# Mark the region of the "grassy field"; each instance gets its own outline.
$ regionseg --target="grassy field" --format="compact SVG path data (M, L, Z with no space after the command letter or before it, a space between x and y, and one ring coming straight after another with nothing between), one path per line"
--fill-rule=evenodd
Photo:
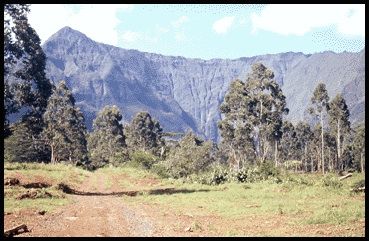
M76 186L82 183L85 178L92 174L80 168L77 168L71 165L67 165L61 164L51 165L35 163L4 163L4 179L9 178L16 178L20 180L22 185L27 183L40 182L47 183L51 185L50 187L42 188L40 194L40 198L18 200L17 197L22 194L27 192L29 190L21 186L4 186L4 212L12 212L26 210L41 210L50 211L61 206L66 205L71 202L65 197L64 193L56 188L58 183L67 183L72 186ZM49 192L53 197L43 197L42 193Z
M94 178L98 175L104 175L105 188L116 188L122 190L139 191L139 195L133 197L125 196L121 198L123 202L133 206L142 205L156 208L152 210L152 215L165 217L169 214L176 218L191 217L191 224L201 230L205 230L215 235L238 236L250 235L257 236L284 236L296 232L296 236L319 236L319 230L327 230L334 236L364 236L362 225L365 220L365 193L351 193L351 188L354 183L365 178L364 174L354 173L352 177L340 181L337 174L290 174L286 173L281 176L282 182L277 183L271 180L262 181L253 183L227 183L216 186L205 185L196 183L186 183L180 180L168 179L161 179L156 175L144 170L131 167L110 167L102 168L94 172L88 172L79 168L65 165L19 164L5 164L5 177L19 177L23 180L29 181L36 180L45 180L54 185L44 190L53 193L53 198L44 198L17 200L15 198L19 193L24 191L21 187L13 188L5 187L5 212L36 208L48 211L60 206L66 205L70 202L59 190L54 189L57 183L63 182L73 186L79 186L86 177ZM151 193L150 190L158 190L168 188L174 192ZM316 234L309 230L318 230Z

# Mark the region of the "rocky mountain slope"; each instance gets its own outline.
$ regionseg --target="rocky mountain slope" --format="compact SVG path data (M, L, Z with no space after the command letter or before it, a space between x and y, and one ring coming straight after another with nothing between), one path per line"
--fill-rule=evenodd
M281 85L287 101L290 112L286 119L297 121L306 118L305 114L312 92L319 81L326 83L329 95L333 98L335 94L342 92L348 103L351 112L353 122L363 121L365 114L365 50L358 53L340 53L326 52L309 55L292 52L235 59L216 59L206 60L169 56L124 49L105 44L97 43L78 31L65 27L53 35L44 43L43 48L48 59L47 66L47 74L52 81L56 82L65 79L75 96L77 105L81 107L85 114L87 125L90 129L96 113L105 105L116 104L122 111L124 122L130 121L137 111L146 110L159 120L165 131L176 131L181 132L191 129L208 139L219 140L217 124L220 118L219 107L231 81L237 78L244 80L253 63L259 61L274 71L277 82Z

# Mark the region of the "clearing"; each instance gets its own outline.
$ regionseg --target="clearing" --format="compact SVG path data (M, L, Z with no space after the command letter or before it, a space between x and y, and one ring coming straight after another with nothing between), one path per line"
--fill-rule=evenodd
M246 184L228 183L217 186L183 183L177 180L163 179L147 171L130 167L109 167L90 172L74 167L60 164L56 165L30 164L5 164L4 185L4 230L25 223L31 232L22 233L17 236L226 236L365 236L365 193L352 194L348 191L351 184L357 180L364 179L364 175L356 173L351 177L342 181L343 187L339 188L325 187L321 185L308 183L298 184L292 181L279 184L267 181ZM67 194L56 188L61 183L67 184L73 190ZM300 174L305 180L322 178L317 174ZM9 182L5 186L5 181L14 178L20 181Z

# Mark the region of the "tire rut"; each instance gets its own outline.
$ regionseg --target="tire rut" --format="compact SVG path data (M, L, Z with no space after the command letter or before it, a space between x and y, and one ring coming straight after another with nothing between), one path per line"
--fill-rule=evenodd
M93 236L102 237L106 236L113 237L126 237L130 236L143 237L153 236L155 230L153 222L145 215L145 213L137 208L128 207L120 197L107 195L95 195L87 196L67 194L68 198L72 199L72 203L47 217L42 220L35 220L33 231L20 236L42 236L57 237L61 236L74 237L82 236L80 237ZM112 192L112 187L106 188L106 181L110 179L114 183L112 178L101 172L92 174L80 187L83 191L92 191L107 194Z

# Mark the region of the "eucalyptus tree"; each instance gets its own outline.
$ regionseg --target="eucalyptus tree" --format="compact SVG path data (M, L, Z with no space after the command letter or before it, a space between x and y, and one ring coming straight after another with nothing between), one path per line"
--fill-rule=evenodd
M122 119L122 114L117 106L113 105L114 106L106 106L99 112L97 116L93 122L93 132L90 133L88 137L88 149L91 161L96 167L101 167L107 164L118 164L125 161L126 155L126 149L125 136L123 131L123 126L120 122Z
M326 115L329 110L329 97L326 89L326 85L323 83L319 83L315 89L311 98L311 106L309 109L310 114L314 116L318 116L320 120L321 138L321 164L323 175L325 172L324 165L325 167L324 158L324 119Z
M345 100L342 96L341 94L337 94L335 98L329 103L329 113L328 111L329 116L330 130L335 136L336 142L337 158L338 160L337 165L340 161L342 152L342 144L343 142L350 133L351 129L349 120L350 114L348 107Z
M138 112L131 122L126 128L127 143L128 147L132 150L136 150L140 149L143 151L149 151L158 156L162 156L164 151L164 147L165 145L163 137L163 130L160 125L159 121L155 120L151 116L148 112Z
M252 67L251 73L247 77L245 82L238 80L232 82L228 91L220 108L221 112L224 116L223 120L218 123L223 141L227 143L236 162L239 168L240 156L250 156L255 155L259 161L264 162L268 152L271 143L274 143L275 161L277 164L278 148L278 142L282 135L281 129L282 127L283 114L287 114L286 102L282 90L274 79L274 73L269 69L260 63L255 63Z
M86 160L87 156L87 152L86 129L82 112L75 105L75 100L71 92L67 87L65 81L60 81L60 82L49 99L47 107L43 117L45 127L43 130L42 135L44 143L50 148L51 154L51 163L55 163L61 161L68 161L75 164L80 161Z
M226 152L228 152L228 161L230 165L238 169L248 160L255 160L255 150L252 133L252 124L248 118L251 115L249 107L249 93L245 87L245 83L240 80L236 80L231 83L228 92L225 96L224 100L220 107L220 112L224 115L223 119L219 121L218 125L222 139L221 141L221 145Z
M4 127L7 128L8 124L8 115L17 112L21 109L26 112L23 116L23 121L29 125L34 137L38 135L44 127L42 117L46 109L48 99L52 93L53 86L45 75L46 57L40 45L40 39L35 30L30 26L27 16L30 10L28 4L5 4L4 7L4 95Z
M299 121L296 125L295 129L298 146L300 149L300 156L302 160L304 163L306 173L308 170L307 165L308 167L308 159L311 158L308 154L308 150L309 144L313 136L312 130L311 129L309 125L305 122Z

